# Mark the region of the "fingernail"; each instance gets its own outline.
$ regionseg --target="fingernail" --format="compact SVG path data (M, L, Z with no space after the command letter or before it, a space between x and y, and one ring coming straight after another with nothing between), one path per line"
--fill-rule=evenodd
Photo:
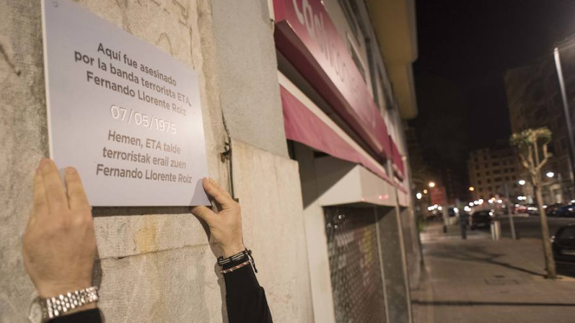
M213 181L210 177L206 177L206 178L208 182L208 183L212 184L213 182Z
M74 168L72 167L68 167L65 169L65 173L68 175L74 175L76 172Z

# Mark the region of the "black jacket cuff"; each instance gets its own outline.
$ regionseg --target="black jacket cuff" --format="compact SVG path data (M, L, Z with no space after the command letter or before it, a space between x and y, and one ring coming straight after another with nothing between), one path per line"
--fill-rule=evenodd
M257 289L260 287L256 277L253 269L251 265L247 265L235 271L224 274L225 283L226 287L226 292L228 296L240 294Z
M99 309L95 308L97 309L92 309L79 312L55 318L49 321L49 323L80 323L78 322L85 323L101 323L102 320Z

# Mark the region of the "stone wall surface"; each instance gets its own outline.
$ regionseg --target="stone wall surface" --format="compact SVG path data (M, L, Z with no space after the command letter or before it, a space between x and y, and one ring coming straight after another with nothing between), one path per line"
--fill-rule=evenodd
M265 289L272 313L275 322L313 322L313 312L304 222L304 214L302 208L302 196L297 162L252 147L235 140L232 146L233 182L235 195L242 205L243 217L244 239L247 246L253 246L255 260L260 274L258 275L260 282Z
M92 12L171 55L199 72L209 171L211 177L230 188L229 162L219 159L227 141L238 139L244 142L233 159L238 169L234 175L234 187L245 205L244 216L245 241L255 252L262 284L268 291L268 299L277 322L308 322L312 320L298 171L294 163L285 158L287 151L281 115L273 39L265 0L241 2L198 0L79 0L80 4ZM226 322L222 277L217 272L214 253L202 224L185 208L164 207L160 208L95 208L94 213L99 255L95 270L95 282L101 286L101 307L108 322ZM21 238L31 207L32 173L40 158L48 156L47 127L42 46L40 1L1 0L0 5L0 179L0 322L27 322L26 315L35 290L24 271L21 255Z
M225 117L225 124L232 138L245 142L251 145L282 156L288 156L279 91L279 84L277 74L277 61L273 36L273 26L269 17L268 5L266 0L251 1L221 1L213 1L213 24L214 40L218 49L216 59L218 63L216 74L220 76L219 83L223 94L220 98L221 107ZM269 74L272 69L276 74Z

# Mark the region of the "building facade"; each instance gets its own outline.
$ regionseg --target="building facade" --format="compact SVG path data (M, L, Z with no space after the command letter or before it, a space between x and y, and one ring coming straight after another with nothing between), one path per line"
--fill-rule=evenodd
M509 194L509 196L513 202L517 202L517 197L522 196L522 189L518 183L521 178L521 169L514 151L510 148L503 148L495 149L486 148L469 152L468 168L470 184L473 189L471 193L474 200L482 199L486 201L495 197L504 197L506 194L506 187Z
M242 205L245 245L253 250L258 266L260 284L265 287L274 322L412 322L410 290L419 280L421 254L413 207L409 163L403 125L405 120L417 114L410 64L417 58L414 1L264 0L232 2L201 0L179 1L80 1L75 1L85 9L154 46L198 72L209 175L227 188ZM226 322L224 282L215 264L216 258L200 221L185 207L133 207L125 208L93 208L98 248L94 280L102 292L99 305L109 322L184 322L194 318L199 322ZM33 171L39 159L49 154L42 43L40 0L0 2L0 112L4 121L1 127L0 176L5 179L1 187L0 201L5 206L0 213L0 322L25 322L34 289L23 268L20 242L30 209Z
M530 65L507 71L505 81L512 133L516 133L528 129L547 127L552 133L552 141L548 147L553 156L542 169L542 174L553 173L553 177L543 176L543 194L544 202L548 204L567 202L574 198L573 181L569 155L569 146L566 122L573 124L573 107L571 103L571 121L566 121L554 59L550 50L549 54ZM571 47L560 51L562 59L568 98L568 102L573 102L573 86L575 82L575 53ZM521 167L521 177L528 181L527 172Z

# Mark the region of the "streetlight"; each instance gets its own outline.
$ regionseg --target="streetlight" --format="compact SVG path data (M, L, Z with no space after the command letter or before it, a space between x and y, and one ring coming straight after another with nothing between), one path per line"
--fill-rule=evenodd
M421 195L423 194L418 192L416 195L416 198L419 200L421 200L423 195Z
M425 188L423 191L423 194L427 194L428 192L427 188L426 190Z
M436 185L436 183L432 181L431 180L428 184L428 185L430 188L434 188Z
M554 48L554 58L559 84L563 106L563 111L564 113L563 117L567 131L568 146L569 158L570 162L571 178L575 178L575 145L574 134L572 126L569 102L567 96L567 92L563 75L563 72L559 50L559 48Z
M522 186L526 184L526 181L524 180L520 180L519 179L518 184Z
M553 173L555 172L550 171L546 173L546 176L549 178L553 178L555 174Z
M470 188L469 186L469 191L473 192L475 189L472 185Z

